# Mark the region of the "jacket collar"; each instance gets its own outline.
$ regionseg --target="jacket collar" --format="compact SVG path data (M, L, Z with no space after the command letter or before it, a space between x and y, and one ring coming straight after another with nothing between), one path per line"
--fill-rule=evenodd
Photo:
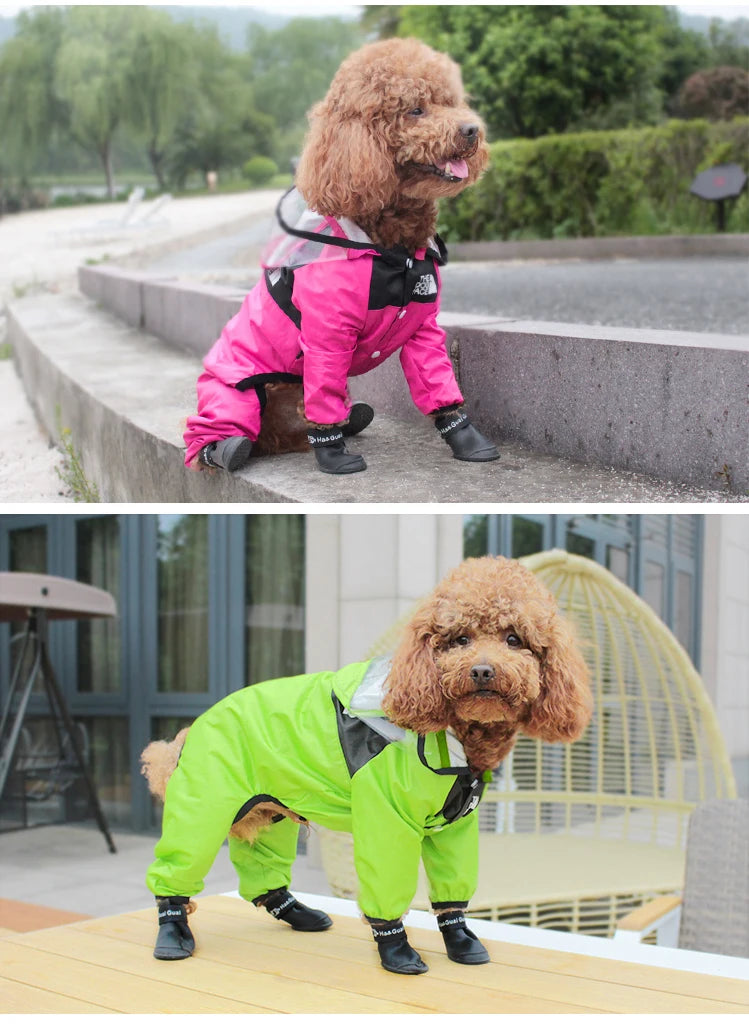
M348 713L362 721L380 735L391 742L404 739L408 731L391 722L382 710L385 683L391 667L391 659L387 656L381 656L373 659L366 670L361 682L349 702ZM419 758L426 767L439 774L462 774L470 771L464 749L457 737L450 730L436 734L439 754L439 764L433 765L428 762L425 749L427 737L419 735L417 741L417 750Z
M315 214L303 205L303 199L293 185L280 199L276 209L276 217L283 231L290 235L317 243L373 253L384 258L389 262L406 265L410 257L405 247L397 246L391 249L385 249L375 244L363 230L351 219L344 217L339 218L325 217ZM424 258L427 254L439 265L447 264L447 248L438 234L428 242L421 256L417 251L417 258ZM286 210L294 210L295 224L291 225Z

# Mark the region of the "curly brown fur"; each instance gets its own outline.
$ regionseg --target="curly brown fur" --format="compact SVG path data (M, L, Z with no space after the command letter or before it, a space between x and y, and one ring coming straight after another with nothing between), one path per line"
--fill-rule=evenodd
M258 456L297 452L308 452L310 447L307 437L307 424L304 417L303 402L303 388L301 383L290 383L281 382L265 384L267 404L261 420L261 429L258 437L253 446L253 454Z
M458 64L415 39L391 39L366 45L349 56L339 68L324 99L310 112L310 129L296 174L297 186L311 208L324 215L351 218L377 243L388 248L400 243L411 251L424 246L435 231L438 199L455 196L478 179L489 161L483 124L477 114L468 107ZM440 171L447 161L463 159L468 163L468 177L451 180Z
M152 741L141 753L141 773L145 776L151 794L164 803L167 784L176 766L189 729L184 727L172 741ZM239 839L252 843L262 829L269 827L280 814L300 824L306 824L305 820L288 808L269 800L255 805L250 812L232 826L230 834Z
M562 618L552 596L532 572L513 560L492 556L466 560L443 580L413 616L394 655L383 708L395 723L423 734L452 728L463 744L470 765L476 770L495 769L512 747L519 732L548 741L572 741L579 736L589 721L592 705L587 669L570 625Z
M163 803L168 781L176 766L189 728L184 728L170 741L157 740L150 743L141 754L141 773L146 777L150 793Z
M253 454L258 456L297 452L307 452L311 450L308 438L309 427L331 426L312 423L305 417L302 383L281 383L265 384L267 403L262 419L261 431L253 447ZM349 420L344 420L337 426L344 426Z

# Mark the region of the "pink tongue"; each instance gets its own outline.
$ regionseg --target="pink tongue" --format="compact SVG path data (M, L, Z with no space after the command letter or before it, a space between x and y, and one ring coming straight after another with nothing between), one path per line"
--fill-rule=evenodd
M468 166L465 160L459 159L454 159L441 163L439 162L435 165L442 171L455 177L462 179L467 178L469 173Z

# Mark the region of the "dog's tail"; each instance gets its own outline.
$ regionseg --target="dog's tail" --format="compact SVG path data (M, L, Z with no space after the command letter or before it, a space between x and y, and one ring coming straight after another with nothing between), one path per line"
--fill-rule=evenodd
M172 741L153 741L144 749L141 755L141 772L146 778L150 792L156 797L163 802L168 781L177 764L188 730L184 727Z

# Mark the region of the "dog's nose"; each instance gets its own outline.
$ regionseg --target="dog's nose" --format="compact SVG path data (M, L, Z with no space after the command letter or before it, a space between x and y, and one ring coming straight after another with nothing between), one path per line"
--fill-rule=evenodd
M495 671L493 667L487 664L480 664L472 666L470 673L472 681L478 686L482 686L492 681L495 676Z
M479 125L467 123L459 126L460 134L466 138L466 140L472 141L477 138L479 131Z

